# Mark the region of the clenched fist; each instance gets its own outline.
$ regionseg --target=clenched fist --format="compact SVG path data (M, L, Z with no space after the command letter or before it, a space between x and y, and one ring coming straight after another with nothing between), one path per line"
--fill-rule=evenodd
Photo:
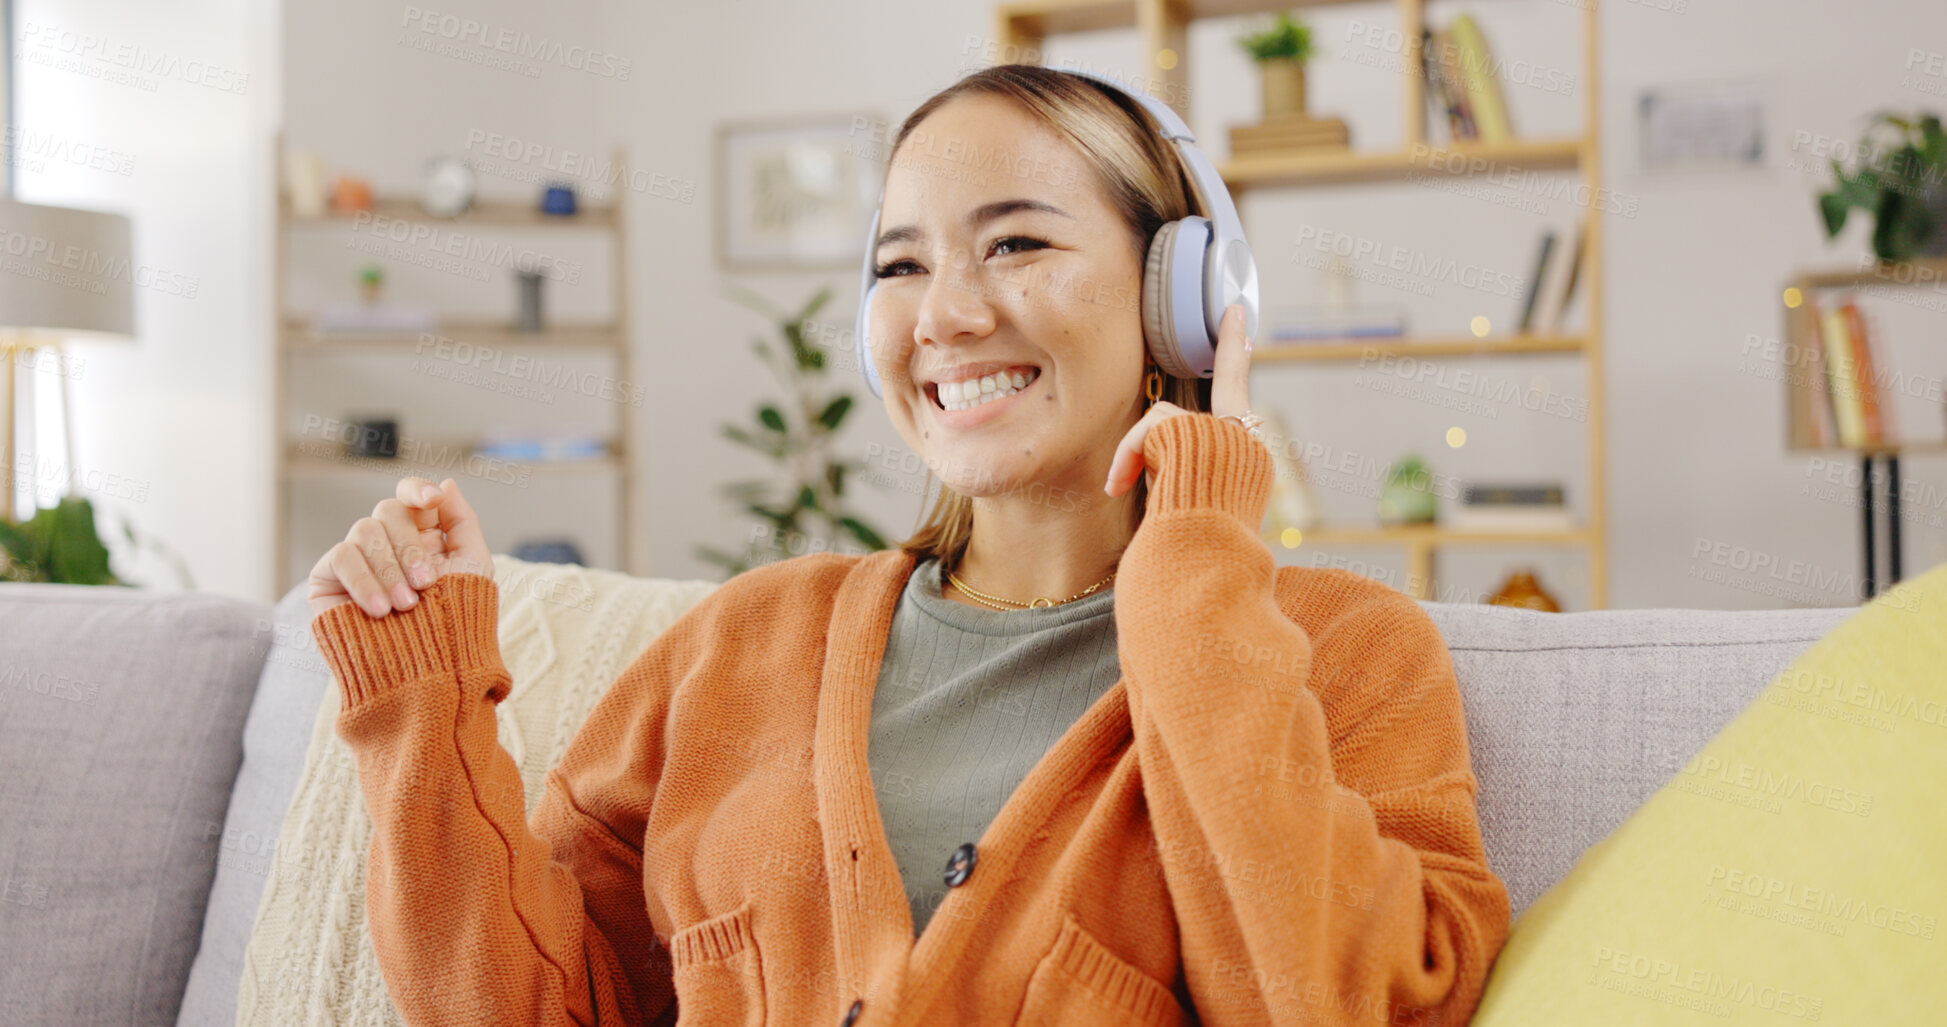
M418 592L444 576L463 572L493 576L492 560L477 518L452 477L437 486L420 477L401 478L394 497L379 502L370 516L356 521L345 538L325 553L310 572L308 598L313 615L354 600L369 616L380 617L418 605Z

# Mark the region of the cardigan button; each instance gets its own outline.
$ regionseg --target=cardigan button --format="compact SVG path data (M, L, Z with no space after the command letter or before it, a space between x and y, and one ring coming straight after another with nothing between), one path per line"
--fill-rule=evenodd
M950 887L956 887L964 883L970 875L977 860L976 846L972 843L964 843L955 849L948 863L943 877L944 883Z
M841 1023L841 1027L851 1027L860 1015L862 1008L862 1000L855 1000L850 1006Z

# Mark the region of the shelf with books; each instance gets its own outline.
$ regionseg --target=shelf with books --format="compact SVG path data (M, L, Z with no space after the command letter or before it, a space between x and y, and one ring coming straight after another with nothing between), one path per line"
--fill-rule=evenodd
M1580 353L1587 341L1579 336L1510 336L1495 338L1456 337L1450 338L1366 338L1255 345L1252 352L1253 364L1279 362L1334 362L1357 361L1386 356L1430 357L1437 356L1477 356L1561 353Z
M1842 463L1858 462L1857 474L1826 475L1826 483L1858 488L1862 549L1861 600L1877 596L1881 582L1896 583L1903 577L1901 457L1947 453L1947 440L1928 430L1922 438L1902 439L1895 404L1917 379L1938 400L1938 377L1921 379L1908 368L1897 367L1883 347L1882 330L1860 305L1861 298L1885 297L1915 288L1939 291L1947 281L1947 257L1896 263L1868 260L1854 267L1803 271L1783 291L1784 333L1776 352L1762 354L1778 363L1786 414L1785 450L1790 453L1844 453L1843 458L1823 461L1826 472L1838 472ZM1879 577L1879 514L1884 511L1886 578ZM1884 496L1873 494L1883 482ZM1808 462L1808 475L1819 465Z
M1372 8L1392 7L1403 67L1397 149L1294 148L1288 151L1233 152L1217 166L1233 195L1274 189L1458 179L1500 174L1510 170L1573 173L1581 195L1600 196L1602 191L1597 3L1579 4L1582 128L1567 137L1522 138L1509 123L1497 80L1478 69L1497 67L1477 24L1455 15L1446 36L1427 23L1428 0L1364 1ZM1574 257L1550 264L1544 248L1541 266L1568 274L1549 295L1565 305L1581 280L1586 327L1576 328L1560 320L1561 309L1526 302L1520 330L1497 338L1382 335L1257 346L1254 365L1362 360L1373 354L1421 357L1488 358L1522 354L1562 354L1583 362L1588 392L1585 522L1574 531L1502 535L1427 528L1384 529L1324 528L1306 535L1308 544L1404 545L1421 586L1429 588L1434 551L1445 546L1544 543L1582 548L1586 556L1589 609L1607 605L1603 334L1603 216L1596 215L1557 249ZM1194 21L1341 3L1349 0L1020 0L997 5L995 37L985 58L989 63L1040 62L1048 35L1134 27L1141 47L1135 82L1189 118L1188 28ZM1443 71L1450 51L1461 57L1456 80L1484 108L1454 128L1454 94ZM1449 131L1429 133L1429 120Z
M1924 265L1883 265L1867 271L1830 271L1799 274L1784 292L1785 324L1783 344L1778 353L1787 415L1787 451L1821 450L1896 454L1904 450L1924 451L1940 443L1933 441L1908 442L1899 438L1892 403L1900 390L1889 386L1900 374L1888 364L1872 322L1857 302L1863 290L1890 283L1901 266L1923 271ZM1947 260L1938 265L1947 271Z

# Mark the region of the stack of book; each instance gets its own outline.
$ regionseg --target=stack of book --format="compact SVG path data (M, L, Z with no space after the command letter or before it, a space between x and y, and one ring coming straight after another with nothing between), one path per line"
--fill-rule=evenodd
M1283 344L1335 343L1370 338L1395 338L1405 335L1406 315L1400 308L1366 308L1326 309L1297 308L1268 310L1260 328L1261 341L1274 345Z
M1576 293L1585 254L1586 223L1578 225L1572 245L1559 242L1558 233L1552 230L1545 233L1528 283L1518 324L1518 333L1545 336L1559 335L1562 330L1567 310Z
M1449 28L1436 31L1422 30L1422 71L1426 84L1426 93L1436 118L1445 117L1453 141L1501 142L1514 137L1495 69L1496 65L1482 33L1469 15L1457 16Z
M1558 483L1519 483L1511 484L1471 483L1464 487L1460 504L1449 506L1442 520L1445 528L1455 531L1514 534L1567 532L1575 529L1574 519L1565 504L1565 488Z
M1884 387L1884 373L1861 310L1850 296L1838 304L1819 305L1809 293L1804 299L1813 330L1809 334L1809 351L1802 359L1803 369L1794 366L1790 373L1808 376L1807 387L1793 389L1791 393L1812 426L1813 445L1855 447L1885 445L1896 442L1893 420Z
M1235 126L1230 129L1231 153L1236 156L1311 150L1341 150L1349 147L1349 135L1346 122L1336 118L1321 119L1302 114L1268 117L1260 124Z

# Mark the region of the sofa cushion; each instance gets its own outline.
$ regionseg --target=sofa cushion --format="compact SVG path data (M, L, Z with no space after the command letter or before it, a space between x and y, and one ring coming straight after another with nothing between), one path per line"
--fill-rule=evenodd
M1625 1027L1725 1023L1938 1024L1947 989L1939 920L1947 914L1947 877L1940 872L1947 831L1939 784L1947 773L1947 564L1885 593L1801 655L1616 831L1597 844L1513 926L1474 1021L1484 1025L1566 1024Z
M1780 670L1857 608L1827 608L1752 612L1663 609L1599 611L1556 614L1481 605L1422 602L1447 642L1461 690L1472 760L1480 786L1477 805L1490 867L1506 883L1515 916L1569 870L1582 851L1608 834L1755 697Z
M263 655L251 642L270 605L206 595L159 594L123 588L9 583L0 589L0 775L0 1022L11 1026L168 1024L177 1016L216 866L237 854L222 844L221 827L241 757L241 733Z
M200 943L177 1020L178 1027L228 1027L235 1023L237 987L245 949L276 851L275 842L301 771L315 716L332 676L309 629L310 615L305 583L299 583L278 604L272 617L258 621L251 644L264 662L243 732L243 757L220 834L226 858L220 860L204 917Z

